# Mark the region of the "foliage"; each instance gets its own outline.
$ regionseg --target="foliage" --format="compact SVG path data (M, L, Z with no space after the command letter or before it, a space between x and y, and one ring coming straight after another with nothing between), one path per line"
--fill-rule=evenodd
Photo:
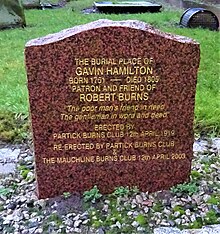
M138 187L136 186L130 188L130 193L132 194L136 194L140 192Z
M179 212L181 216L182 215L185 214L185 211L183 207L179 205L176 205L173 209L174 212Z
M4 140L5 141L11 141L18 142L27 138L27 136L28 128L29 128L26 115L22 114L14 114L10 112L5 112L4 110L2 113L0 109L0 139Z
M118 197L116 198L111 196L111 199L109 200L108 207L108 211L104 213L103 209L90 208L89 216L90 218L90 225L96 228L104 227L106 231L106 233L110 234L121 233L136 233L136 228L132 226L134 219L133 215L129 215L129 212L133 212L134 211L131 207L131 203L123 203L124 205L120 204L120 206L117 200L122 198ZM144 227L144 233L152 234L152 230L149 227L148 222L150 218L146 215L142 214L138 214L135 220L143 229Z
M86 191L83 193L83 197L85 202L89 202L90 201L94 203L96 201L102 197L102 195L99 191L99 190L96 185L91 189L92 190Z
M0 195L7 196L5 197L9 198L15 193L17 188L18 188L18 184L15 182L12 183L7 186L9 187L0 187Z
M58 214L54 213L49 216L48 217L46 220L44 220L42 228L43 226L43 233L50 233L50 229L49 227L51 223L51 222L55 222L53 223L58 227L62 224L62 220L60 216Z
M123 197L136 194L140 191L139 190L137 186L131 187L129 188L128 186L124 187L125 186L119 186L118 188L117 186L112 194L114 196L119 197Z
M198 218L193 222L191 223L189 227L192 229L198 229L202 227L203 225L203 223L202 218Z
M191 174L192 179L197 180L201 178L202 176L203 175L199 172L195 170L193 170L192 169Z
M129 214L130 212L134 212L134 208L131 207L131 202L128 202L128 199L133 199L127 196L138 192L137 187L130 188L126 187L119 186L121 187L117 187L113 193L105 196L105 203L103 200L96 202L96 204L90 207L89 210L90 225L97 228L105 227L106 233L110 234L121 233L131 233L132 229L135 233L136 229L132 226L132 222L136 221L141 227L143 227L147 234L153 233L149 227L148 222L149 219L148 214L139 214L134 219L133 215Z
M194 182L186 183L186 182L182 184L179 184L171 188L171 192L176 193L181 193L190 195L194 194L198 192L198 187L196 183Z
M117 187L113 193L114 196L123 196L121 197L129 195L130 192L128 187L119 186L121 187Z
M24 179L28 179L27 176L30 171L29 167L28 169L26 165L21 165L18 167L18 171L20 171L20 173L23 178Z
M216 211L211 209L212 210L210 210L206 213L205 220L205 224L208 225L215 224L219 224L220 222L220 220L217 219L220 217L219 214L216 213Z
M10 188L6 188L2 187L1 189L0 187L0 195L6 196L6 197L11 194L11 189Z
M58 214L51 214L48 219L50 221L54 221L57 225L61 225L62 224L62 220Z
M161 212L164 208L161 202L158 202L154 204L153 209L155 212Z
M1 213L4 209L4 206L2 205L0 205L0 211ZM1 226L1 222L0 224Z
M138 214L137 218L136 216L136 221L141 225L145 225L147 222L146 217L142 214Z
M63 196L65 200L66 199L70 197L71 195L71 193L69 192L63 192Z
M220 195L213 195L208 199L207 203L210 204L215 205L219 205L220 207Z

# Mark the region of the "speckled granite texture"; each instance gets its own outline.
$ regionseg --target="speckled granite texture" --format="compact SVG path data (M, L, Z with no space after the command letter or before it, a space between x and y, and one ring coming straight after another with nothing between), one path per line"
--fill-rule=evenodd
M191 166L193 139L194 104L197 72L199 65L199 44L189 38L163 33L142 22L136 21L130 21L115 22L107 20L100 20L95 22L65 30L55 34L29 41L26 45L25 51L30 107L34 140L37 182L39 198L51 197L66 192L81 192L89 190L96 184L102 193L109 193L119 186L137 186L144 191L154 191L168 188L174 185L188 180ZM104 64L100 65L92 63L92 59L104 59ZM80 59L85 64L77 63L76 59ZM124 119L121 114L126 114ZM101 157L105 162L100 162Z

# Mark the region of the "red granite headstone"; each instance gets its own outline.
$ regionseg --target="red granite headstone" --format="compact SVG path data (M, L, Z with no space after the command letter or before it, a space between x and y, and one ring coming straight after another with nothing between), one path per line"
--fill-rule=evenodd
M52 197L67 192L81 192L89 190L96 184L102 193L109 193L119 186L137 186L144 191L154 191L168 188L174 185L188 180L190 171L192 158L194 106L197 71L199 64L199 44L191 39L161 32L140 21L127 21L115 22L107 20L100 20L95 22L65 30L61 32L27 42L25 51L28 84L35 153L38 194L40 198Z

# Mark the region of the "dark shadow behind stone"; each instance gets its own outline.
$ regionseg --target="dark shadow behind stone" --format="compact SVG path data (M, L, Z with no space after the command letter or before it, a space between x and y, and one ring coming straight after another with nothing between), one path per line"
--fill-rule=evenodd
M83 205L82 198L79 194L75 193L76 194L72 194L70 197L66 198L62 197L63 196L58 196L54 198L49 199L49 205L48 207L55 205L57 212L60 215L64 215L73 212L78 212L83 210Z

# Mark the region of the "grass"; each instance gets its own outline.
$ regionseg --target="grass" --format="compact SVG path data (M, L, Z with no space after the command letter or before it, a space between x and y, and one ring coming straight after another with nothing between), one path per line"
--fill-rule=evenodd
M84 8L92 5L93 0L79 0L77 1L71 1L64 9L50 10L29 10L25 11L27 26L25 29L20 28L0 31L0 110L0 114L4 113L5 119L12 114L16 115L21 114L28 117L28 95L26 83L27 83L25 70L24 57L24 51L25 43L30 39L48 35L46 34L57 32L63 29L86 23L103 18L115 20L121 20L134 19L143 21L149 23L158 28L164 31L186 36L196 39L201 44L201 61L198 76L198 81L196 97L195 116L195 127L200 131L211 133L218 136L220 132L220 102L219 53L218 45L219 43L219 32L214 32L202 29L189 29L177 27L182 11L165 11L161 13L147 14L129 14L113 15L95 14L85 15L79 11Z

